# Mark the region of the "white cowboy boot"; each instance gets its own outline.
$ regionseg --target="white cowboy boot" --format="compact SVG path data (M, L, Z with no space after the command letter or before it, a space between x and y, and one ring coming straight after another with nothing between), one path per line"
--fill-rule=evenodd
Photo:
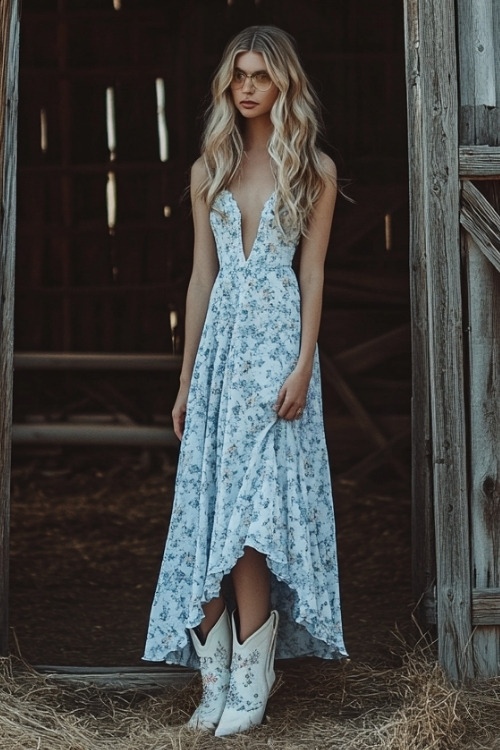
M208 633L204 644L202 644L194 629L189 629L193 645L200 661L200 669L202 678L203 690L201 702L185 726L194 729L214 730L223 712L229 687L232 637L230 623L227 608L223 613L217 622Z
M274 661L278 623L278 611L272 611L269 618L257 631L247 638L243 644L239 642L233 614L232 620L233 634L233 645L230 684L225 707L215 733L218 737L244 731L262 722L269 694L275 680Z

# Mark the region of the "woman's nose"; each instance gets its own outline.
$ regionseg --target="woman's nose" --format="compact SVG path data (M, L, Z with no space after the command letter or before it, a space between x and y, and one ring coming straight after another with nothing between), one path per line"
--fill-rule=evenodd
M243 86L243 90L246 91L250 91L254 90L255 87L254 82L252 77L248 76L245 79Z

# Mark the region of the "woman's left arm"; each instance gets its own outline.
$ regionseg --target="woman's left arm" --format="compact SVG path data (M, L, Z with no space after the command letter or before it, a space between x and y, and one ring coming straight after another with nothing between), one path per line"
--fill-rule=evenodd
M319 331L322 306L324 275L324 266L337 192L336 185L336 169L332 160L323 154L323 162L330 177L315 207L311 220L307 237L302 238L299 278L301 298L301 340L299 357L296 366L281 388L275 406L278 417L290 420L300 417L306 403L307 393L312 372L314 355Z

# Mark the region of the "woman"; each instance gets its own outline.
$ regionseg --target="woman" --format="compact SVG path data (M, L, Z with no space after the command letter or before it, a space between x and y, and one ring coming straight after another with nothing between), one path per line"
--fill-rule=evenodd
M317 348L322 298L324 264L336 196L335 164L316 147L319 117L317 101L299 61L291 36L274 26L257 26L243 30L228 44L212 84L213 101L207 117L201 156L191 170L191 191L195 236L193 269L187 296L185 346L179 390L172 414L176 435L182 440L171 523L150 622L145 659L200 667L203 684L202 701L188 723L190 727L212 729L220 737L261 723L274 678L273 659L309 654L332 659L346 656L341 627L332 497L323 423ZM300 270L297 278L290 264L300 244Z

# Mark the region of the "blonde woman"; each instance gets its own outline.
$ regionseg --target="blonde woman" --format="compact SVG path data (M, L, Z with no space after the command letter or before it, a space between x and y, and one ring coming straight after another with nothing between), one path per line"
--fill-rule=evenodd
M305 655L334 659L346 656L341 625L332 494L323 423L317 348L322 300L323 270L336 196L335 164L317 146L319 109L298 57L292 37L274 26L256 26L243 30L228 45L212 82L212 103L207 117L201 155L191 170L191 191L195 236L193 269L187 296L185 345L180 386L172 414L175 432L182 441L170 528L151 615L144 659L200 667L203 685L202 701L187 724L191 727L212 730L220 737L261 724L274 678L273 659ZM291 262L300 245L300 267L297 278Z

